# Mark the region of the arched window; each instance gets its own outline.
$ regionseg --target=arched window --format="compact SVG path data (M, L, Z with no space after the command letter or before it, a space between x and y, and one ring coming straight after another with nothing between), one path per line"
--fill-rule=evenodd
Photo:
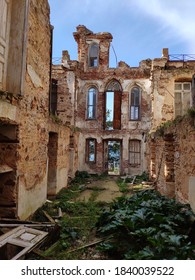
M87 119L95 119L96 117L96 105L97 93L97 89L95 87L91 87L88 91L87 102Z
M132 88L130 94L130 120L139 120L140 118L140 107L141 93L140 88L137 86L136 86Z
M98 44L92 44L89 48L89 67L97 67L98 65L99 49L99 48Z
M121 103L122 89L120 83L116 80L112 80L108 85L106 89L105 96L105 111L104 126L106 130L121 129Z

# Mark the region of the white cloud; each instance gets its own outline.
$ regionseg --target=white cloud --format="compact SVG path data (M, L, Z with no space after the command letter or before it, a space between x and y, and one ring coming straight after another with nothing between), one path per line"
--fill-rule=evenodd
M143 14L148 14L146 15L151 16L165 28L168 35L172 34L173 40L177 37L181 41L185 41L189 52L195 52L195 42L194 38L195 22L194 15L193 11L195 10L195 0L189 0L184 2L183 0L172 1L168 0L152 0L148 1L144 0L137 0L132 4L139 8ZM166 35L162 33L162 36L166 36Z

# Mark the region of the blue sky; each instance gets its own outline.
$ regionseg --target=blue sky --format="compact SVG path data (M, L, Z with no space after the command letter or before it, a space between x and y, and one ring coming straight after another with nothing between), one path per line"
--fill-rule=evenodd
M102 0L49 0L51 12L51 23L54 27L53 50L53 57L60 58L63 50L68 50L72 60L77 60L77 45L73 37L73 33L79 24L84 25L89 29L95 33L100 32L110 32L113 36L112 45L115 51L117 57L117 61L124 61L131 66L138 66L141 60L149 58L161 57L162 52L162 48L169 48L169 54L195 54L195 0ZM112 67L116 66L116 61L113 50L111 52L110 58Z

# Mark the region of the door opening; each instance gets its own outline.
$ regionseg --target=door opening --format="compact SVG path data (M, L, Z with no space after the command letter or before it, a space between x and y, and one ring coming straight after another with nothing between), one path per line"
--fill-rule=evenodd
M120 175L120 169L121 151L121 143L120 141L116 141L110 140L107 142L108 148L107 150L108 154L107 152L108 171L108 175Z
M48 197L55 196L56 192L57 184L57 160L58 142L58 135L57 133L49 132L49 136L48 151L48 174L47 191L47 195Z

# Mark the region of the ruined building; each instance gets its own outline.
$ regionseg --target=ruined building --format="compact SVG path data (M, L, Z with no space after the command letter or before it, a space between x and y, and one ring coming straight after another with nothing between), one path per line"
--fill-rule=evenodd
M57 113L59 117L63 122L67 122L68 116L72 116L71 123L78 132L78 138L74 137L72 141L77 143L78 151L78 169L86 171L90 173L104 173L120 175L125 174L140 174L147 169L146 155L146 137L151 125L151 82L150 78L151 72L151 61L146 60L141 62L139 67L129 67L125 62L119 62L118 68L109 68L109 54L112 37L111 33L99 33L95 34L84 26L78 26L74 36L78 46L78 61L74 61L70 60L68 53L64 50L61 65L54 65L52 75L53 79L58 83L58 106Z
M194 143L195 131L190 119L182 118L194 104L194 81L195 61L192 56L170 56L167 48L163 49L161 58L149 59L141 61L138 67L131 67L121 60L115 68L109 67L109 56L112 37L111 33L94 33L81 24L73 34L78 47L78 61L71 60L67 51L63 51L61 64L53 65L52 78L56 87L58 104L56 110L57 115L64 124L71 125L72 129L70 140L72 151L70 157L70 166L76 167L81 171L86 171L90 173L105 173L113 175L133 175L148 172L158 188L163 194L174 197L183 202L189 202L195 210L195 147ZM165 129L167 123L173 128L159 137L159 130ZM181 127L176 126L178 118ZM71 168L73 175L75 170Z
M70 129L60 124L54 119L50 117L52 102L50 94L51 58L51 35L52 29L50 25L50 9L47 1L43 0L0 0L0 217L8 217L25 219L44 203L49 195L55 195L61 188L66 186L68 175L68 164L69 160L67 150L69 150L69 133Z
M147 171L161 193L174 197L183 202L189 202L195 211L195 138L194 119L185 114L194 104L194 82L195 62L191 57L171 58L167 49L163 49L162 58L142 60L138 67L131 67L121 60L115 68L109 67L109 56L112 37L111 33L94 33L81 24L73 34L78 47L78 60L71 60L67 51L62 52L62 61L57 65L51 65L52 42L52 32L53 28L50 24L50 12L48 2L44 0L0 0L0 142L0 217L5 217L25 219L46 201L47 197L54 196L63 188L67 186L68 178L73 178L77 170L98 174L106 173L112 175L137 175Z

